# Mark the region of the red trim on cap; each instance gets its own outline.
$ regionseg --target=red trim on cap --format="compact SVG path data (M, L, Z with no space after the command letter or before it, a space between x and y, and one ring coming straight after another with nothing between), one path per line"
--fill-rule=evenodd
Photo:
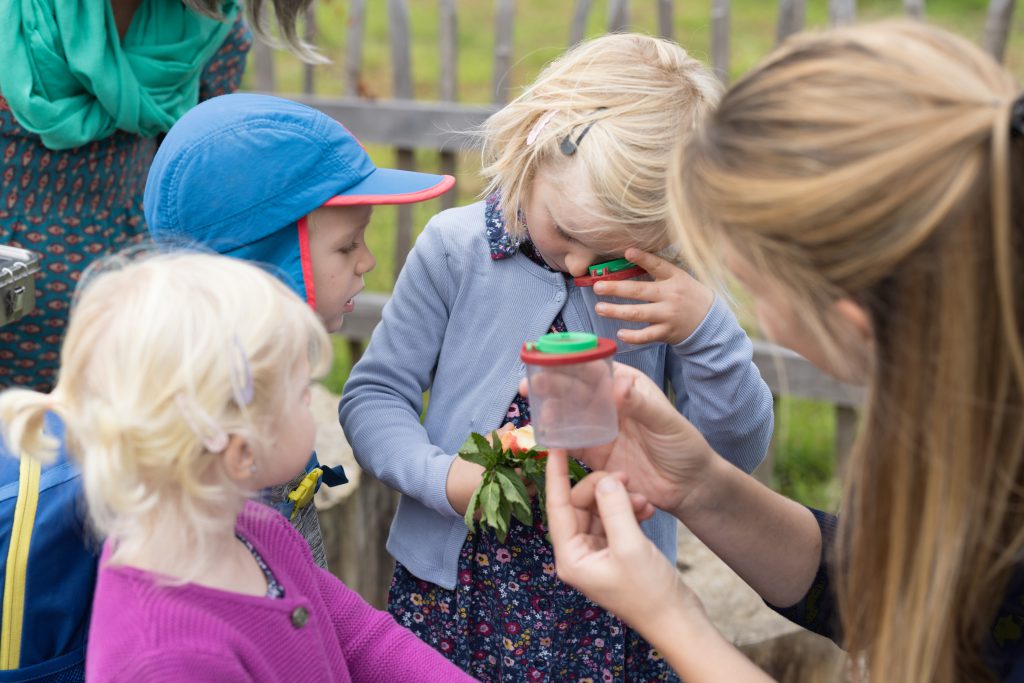
M609 338L598 337L598 347L581 352L560 354L556 353L544 353L528 348L529 341L523 345L520 355L522 361L527 364L545 366L556 366L567 365L607 358L614 355L617 350L617 343Z
M304 216L297 221L298 238L300 254L300 262L307 303L315 312L316 309L316 300L315 283L313 275L311 251L309 241L308 216Z
M575 285L579 287L592 287L596 282L603 281L619 281L642 276L647 274L646 270L639 266L635 266L628 269L597 276L583 276L574 278Z
M455 185L455 177L444 175L439 183L432 187L412 193L388 195L340 195L333 197L325 202L322 206L350 206L373 205L408 204L432 199L450 190Z

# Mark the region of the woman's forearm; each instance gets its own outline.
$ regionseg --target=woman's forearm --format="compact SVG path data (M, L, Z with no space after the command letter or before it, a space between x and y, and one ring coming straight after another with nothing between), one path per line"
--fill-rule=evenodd
M755 665L733 645L715 628L700 607L698 616L694 614L694 607L677 601L658 614L631 625L664 657L681 678L689 683L719 683L724 681L750 683L766 683L774 680Z
M693 533L767 601L781 607L792 605L805 595L813 580L820 564L822 540L820 530L812 514L803 506L775 492L721 458L715 458L702 484L689 495L675 513Z

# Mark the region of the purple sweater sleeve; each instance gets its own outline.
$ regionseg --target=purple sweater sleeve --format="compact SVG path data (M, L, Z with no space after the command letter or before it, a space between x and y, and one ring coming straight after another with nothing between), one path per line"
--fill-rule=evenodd
M389 613L375 609L331 574L321 569L319 574L322 595L332 616L334 626L353 680L402 683L414 680L445 681L470 681L474 680L411 632L397 624Z

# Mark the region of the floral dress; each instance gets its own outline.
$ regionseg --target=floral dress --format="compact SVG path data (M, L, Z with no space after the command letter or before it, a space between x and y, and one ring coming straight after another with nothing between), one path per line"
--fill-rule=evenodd
M0 327L0 388L18 385L49 392L56 380L60 349L72 293L82 271L96 258L140 241L145 234L142 205L144 185L159 140L122 131L80 147L57 151L47 149L37 136L22 128L0 95L0 244L25 248L41 254L41 271L36 281L37 297L35 310L17 322ZM200 86L200 100L234 91L239 86L252 37L241 16L217 53L204 68Z
M460 554L456 589L448 590L417 578L398 562L389 593L389 610L397 621L443 653L450 660L481 681L604 681L679 681L665 661L651 646L623 622L557 578L552 550L536 498L532 502L534 523L530 528L513 519L505 543L500 543L492 532L480 528L469 533ZM505 230L494 196L487 200L486 225L492 260L507 258L519 251L547 269L529 239L516 243ZM530 423L528 402L518 395L509 406L506 421L520 427ZM552 323L551 331L567 331L560 314Z

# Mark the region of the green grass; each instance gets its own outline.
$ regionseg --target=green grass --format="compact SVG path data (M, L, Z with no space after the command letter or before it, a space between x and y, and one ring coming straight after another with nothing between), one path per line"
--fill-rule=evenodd
M780 402L777 439L776 484L782 492L808 504L831 508L837 498L833 475L835 419L830 405L784 398ZM567 0L520 0L516 5L513 64L505 76L513 96L534 78L545 63L565 50L574 3ZM493 60L494 0L459 0L458 81L459 101L474 103L491 102ZM773 47L778 4L775 0L733 0L731 13L730 79L741 76ZM418 99L437 99L439 64L437 3L413 0L409 4L414 94ZM341 0L321 0L317 8L319 35L316 42L333 63L315 68L315 93L327 96L345 93L345 49L348 3ZM373 97L390 98L392 85L386 2L367 2L362 78L363 91ZM392 207L378 207L366 237L378 260L378 267L366 277L368 289L389 292L394 282L396 210ZM674 36L694 57L708 62L710 53L711 0L676 2ZM926 0L927 19L978 42L982 36L988 0ZM473 202L483 187L476 173L479 161L474 152L460 155L457 174L457 203ZM278 53L274 59L279 93L297 92L301 89L303 65L286 53ZM902 0L859 0L858 19L871 20L902 15ZM1024 13L1018 12L1012 28L1006 62L1018 78L1024 75L1024 40L1020 39ZM350 357L346 340L336 338L336 364L324 383L339 392L348 374ZM634 30L656 33L656 2L631 2L631 22ZM807 0L806 24L810 28L825 27L828 20L828 0ZM594 1L587 32L589 37L602 34L608 2ZM437 200L414 206L414 231L418 231L440 207ZM381 146L369 146L369 153L380 166L394 165L394 150ZM417 151L416 168L433 172L439 170L436 152ZM242 87L251 88L251 69Z

